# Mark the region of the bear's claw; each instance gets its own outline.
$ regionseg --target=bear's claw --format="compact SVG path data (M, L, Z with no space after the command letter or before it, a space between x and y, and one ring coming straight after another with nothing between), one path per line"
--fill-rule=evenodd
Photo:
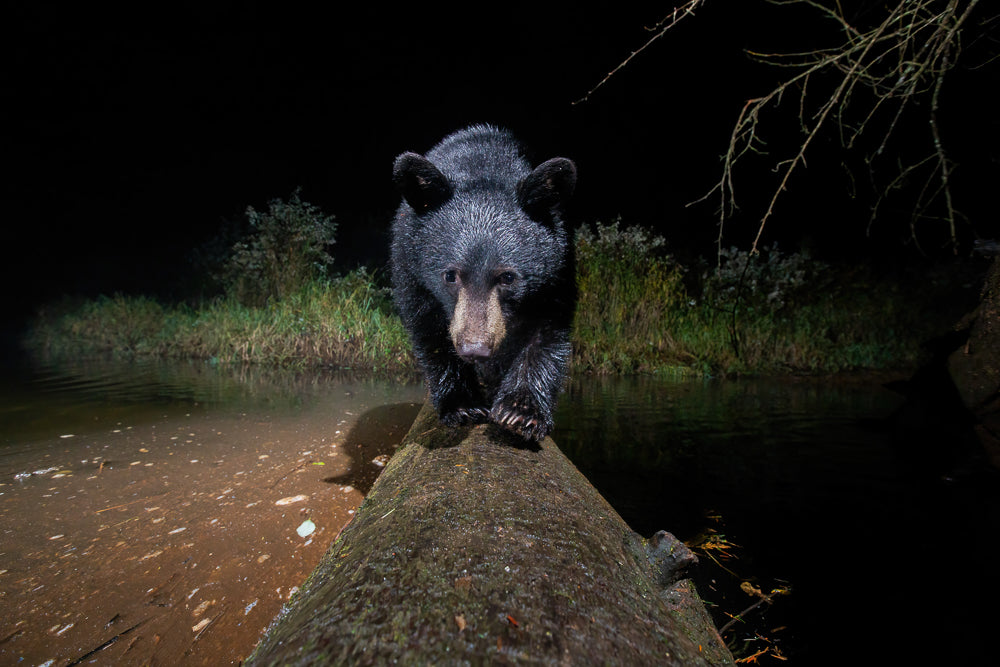
M490 419L495 423L527 439L540 441L549 434L551 427L533 410L527 406L515 402L509 407L502 405L495 406L490 415Z
M457 408L440 416L441 421L447 426L452 427L484 423L489 421L489 414L485 407L472 407L466 408Z

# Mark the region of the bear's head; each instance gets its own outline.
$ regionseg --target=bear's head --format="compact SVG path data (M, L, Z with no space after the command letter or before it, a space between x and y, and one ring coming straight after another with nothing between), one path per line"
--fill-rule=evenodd
M519 178L507 165L473 168L463 164L461 174L453 164L436 165L430 158L414 153L404 153L395 160L393 178L410 210L411 250L420 255L412 260L420 265L416 275L441 304L448 323L447 329L456 353L467 362L481 362L493 357L510 335L525 330L533 320L543 319L551 297L551 289L566 265L568 236L562 224L563 211L576 183L575 163L565 158L552 158Z

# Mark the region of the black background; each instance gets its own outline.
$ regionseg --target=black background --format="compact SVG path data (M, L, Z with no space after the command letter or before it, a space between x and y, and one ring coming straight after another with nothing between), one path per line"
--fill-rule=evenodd
M446 134L470 123L487 122L509 127L531 148L536 162L559 154L577 161L580 177L573 215L578 222L613 221L651 226L679 252L712 256L717 229L716 200L686 208L715 184L731 127L746 99L764 94L786 72L754 63L744 51L802 50L837 43L834 27L799 9L779 8L758 0L713 0L641 54L586 102L573 105L643 42L672 5L590 4L479 5L450 10L408 5L342 9L343 2L308 9L293 3L175 3L114 9L79 3L58 8L20 1L6 11L3 79L5 126L2 149L10 191L3 215L4 278L9 312L22 315L54 296L118 291L169 294L186 270L191 249L217 234L223 222L302 187L302 197L338 219L338 240L332 250L342 270L361 263L376 267L385 263L389 222L399 198L390 184L391 160L403 150L425 151ZM791 250L804 242L821 257L855 259L910 252L898 243L908 230L891 206L874 239L865 236L869 207L863 175L850 184L833 134L815 143L808 168L797 175L764 237ZM959 204L981 229L996 224L989 194L996 184L998 122L986 91L997 89L996 65L971 70L963 64L949 81L942 124L960 167L955 182ZM726 243L747 245L774 186L773 161L790 153L782 140L797 139L796 101L789 99L766 126L776 157L747 164L736 183L741 212L727 227ZM926 108L911 117L920 141L926 141ZM991 44L972 44L977 65ZM893 146L901 155L920 142L908 140ZM864 21L869 3L861 2L857 20Z

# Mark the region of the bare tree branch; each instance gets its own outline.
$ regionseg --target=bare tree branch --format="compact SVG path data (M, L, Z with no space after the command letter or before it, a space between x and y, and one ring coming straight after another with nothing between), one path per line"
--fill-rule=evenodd
M612 70L595 86L580 99L572 103L575 105L586 101L599 89L621 70L629 64L631 60L646 49L683 19L694 14L695 10L707 0L689 0L684 5L674 8L672 12L649 30L656 31L655 35L645 42L642 46L632 53Z
M716 194L720 197L718 248L722 247L724 222L736 208L732 171L739 160L760 141L757 124L765 109L779 104L785 92L794 87L798 88L800 125L805 136L792 156L778 161L774 167L783 174L759 223L751 252L756 252L766 225L797 168L805 165L805 156L812 142L832 121L836 124L844 149L853 149L860 137L872 128L870 124L884 106L895 105L894 114L883 132L878 147L867 160L871 169L873 160L883 152L896 131L905 109L920 95L931 95L929 119L938 188L929 188L926 183L912 214L917 218L930 219L926 212L934 200L943 199L950 243L957 252L956 211L953 204L950 182L952 166L948 159L937 120L941 86L959 51L960 29L980 0L896 0L883 21L867 31L851 25L838 1L829 6L816 0L771 0L776 5L808 5L839 24L844 41L841 45L797 53L749 53L754 58L772 66L801 70L783 81L766 95L749 100L742 109L732 131L719 182L694 205ZM819 107L810 115L808 98L821 93L810 92L809 82L821 75L828 76L839 72L834 90L822 97ZM873 210L874 215L888 192L901 186L903 181L896 178L883 190ZM901 169L901 176L909 174L928 161L922 158L915 164ZM855 99L858 89L866 89L871 97L861 102ZM916 242L916 223L910 228ZM852 116L861 120L850 125Z
M806 164L807 151L822 132L836 131L843 149L856 149L862 137L874 134L876 147L864 160L873 176L875 160L884 155L891 141L900 130L904 113L915 106L919 98L929 98L930 155L908 165L899 163L897 175L879 191L871 212L874 220L887 196L933 165L911 211L911 238L918 248L917 221L945 221L950 245L957 253L959 212L954 207L950 180L955 167L948 157L938 119L943 81L961 52L960 34L980 0L887 0L882 6L872 2L867 8L882 13L885 18L868 28L853 25L840 0L767 0L777 6L806 6L836 24L842 42L804 52L770 53L747 51L750 56L763 64L795 71L764 95L745 101L732 128L718 183L688 206L719 196L717 250L722 250L725 223L737 209L734 170L747 153L764 154L766 144L761 134L760 119L781 103L786 93L798 95L798 117L803 137L790 156L779 158L773 168L781 177L761 218L751 251L756 253L766 226L794 174ZM577 103L585 101L661 36L707 1L688 0L651 29L655 34L609 73ZM944 215L934 214L934 207L943 206Z

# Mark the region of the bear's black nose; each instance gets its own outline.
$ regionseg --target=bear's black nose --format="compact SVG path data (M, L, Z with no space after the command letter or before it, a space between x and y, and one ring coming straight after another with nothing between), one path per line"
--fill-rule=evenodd
M478 341L461 342L457 349L458 354L463 360L470 361L482 360L488 358L491 354L491 348L484 342Z

